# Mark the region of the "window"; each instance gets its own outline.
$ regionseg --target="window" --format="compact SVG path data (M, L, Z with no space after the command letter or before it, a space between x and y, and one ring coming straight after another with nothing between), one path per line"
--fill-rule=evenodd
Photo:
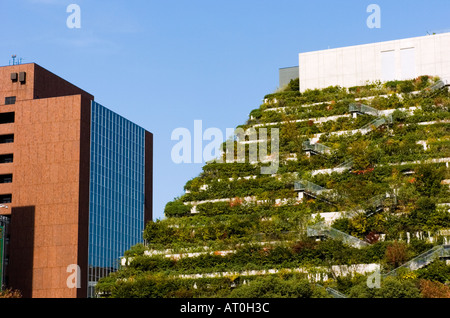
M7 183L12 183L12 176L13 178L12 174L2 174L4 175L0 175L0 184Z
M26 82L26 72L20 72L19 75L19 81L21 84L25 84Z
M2 194L4 195L0 195L0 204L5 203L11 203L12 201L12 194Z
M14 123L15 117L15 113L13 112L9 112L7 113L0 113L0 124Z
M10 77L12 82L17 82L18 80L18 73L11 73L11 76Z
M6 135L0 135L0 144L9 143L13 143L14 141L14 134L8 134Z
M9 97L5 97L5 105L11 105L16 103L16 96L13 96Z
M5 163L12 163L13 161L13 154L6 154L4 155L0 155L0 164Z

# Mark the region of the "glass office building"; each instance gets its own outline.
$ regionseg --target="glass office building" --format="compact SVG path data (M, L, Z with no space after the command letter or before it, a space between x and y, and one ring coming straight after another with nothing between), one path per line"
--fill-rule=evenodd
M98 280L118 268L120 257L132 246L142 241L142 233L144 229L145 181L145 130L137 125L92 100L91 107L90 175L88 266L88 297L94 297L93 288Z
M138 243L143 242L143 230L153 217L153 134L123 117L95 102L94 96L35 63L0 67L0 158L1 174L0 179L0 266L0 287L19 290L24 298L78 298L95 297L94 286L99 279L119 268L120 260L124 253Z

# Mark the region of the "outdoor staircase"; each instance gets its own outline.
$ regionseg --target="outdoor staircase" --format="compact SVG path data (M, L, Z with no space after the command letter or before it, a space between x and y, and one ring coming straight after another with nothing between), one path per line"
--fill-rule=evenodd
M326 237L342 241L345 244L357 248L361 248L370 245L370 244L348 234L333 228L329 226L324 223L320 222L307 228L307 236L316 238L320 239Z
M294 182L294 191L298 193L298 197L301 201L303 199L305 194L310 197L312 198L321 200L326 202L330 204L334 204L332 202L332 198L326 195L327 193L331 191L331 190L320 186L309 181L303 180L298 181Z
M353 160L352 159L348 159L350 160L347 160L341 164L334 168L337 169L348 169L348 170L352 168L353 164Z
M384 125L388 125L393 123L393 120L392 115L389 115L385 117L381 117L377 118L364 126L360 129L363 133L367 133L371 131L375 130Z
M449 86L442 80L440 80L436 82L436 83L429 87L425 89L426 91L431 92L436 92L442 89L447 86Z
M383 194L377 195L368 200L364 203L352 209L344 215L347 218L351 218L364 211L368 217L374 214L382 211L386 208L389 208L397 205L397 199L396 194L390 193Z
M404 264L393 270L383 276L393 276L397 275L398 271L404 268L406 268L413 271L428 265L434 261L441 258L446 259L450 258L450 245L440 245L436 246L429 250L416 257Z
M318 143L311 143L311 141L309 140L303 142L303 150L310 155L326 155L330 153L331 152L331 148L328 147Z
M332 288L328 287L325 288L328 293L329 294L334 298L347 298L347 296L340 292ZM323 286L319 284L316 283L316 286L324 288L323 287Z
M347 298L347 296L340 292L332 288L328 287L327 286L326 290L329 294L333 296L333 298Z
M307 236L316 238L317 239L321 239L325 237L342 241L345 244L358 248L364 247L370 245L370 244L348 234L331 227L323 222L321 222L314 225L307 227ZM366 212L369 216L382 211L385 207L391 207L397 204L397 200L396 195L386 194L378 195L368 200L364 204L357 207L344 214L344 217L349 218L353 217L358 214ZM315 191L318 186L312 183L305 182L302 185L299 181L300 186L298 188L306 190L308 187Z
M359 103L350 103L349 106L349 112L355 115L356 117L356 114L364 114L371 115L376 117L380 117L380 112L376 109L372 107Z

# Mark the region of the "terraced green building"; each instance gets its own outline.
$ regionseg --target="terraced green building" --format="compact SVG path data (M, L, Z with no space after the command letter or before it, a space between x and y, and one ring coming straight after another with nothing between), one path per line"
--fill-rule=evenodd
M450 297L449 239L450 235L449 195L450 127L450 96L447 85L438 78L424 75L410 80L371 83L357 87L331 87L300 92L294 79L285 90L265 96L263 104L250 112L249 118L240 128L279 128L279 170L273 175L261 174L261 168L269 162L208 162L200 175L185 184L185 194L167 204L164 219L149 223L144 233L145 244L135 246L121 259L122 269L99 282L97 292L104 297L239 297L325 297ZM251 143L241 140L234 143L243 143L249 149ZM270 137L256 142L270 142Z

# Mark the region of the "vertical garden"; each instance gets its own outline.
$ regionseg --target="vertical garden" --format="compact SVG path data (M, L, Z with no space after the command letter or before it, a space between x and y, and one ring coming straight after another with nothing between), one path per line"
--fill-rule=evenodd
M265 96L263 105L249 112L249 118L239 127L244 129L265 127L279 129L279 169L275 175L261 175L262 162L207 163L198 176L186 182L184 193L166 205L164 219L148 223L143 235L146 244L138 244L125 253L118 271L100 280L96 288L99 297L203 298L218 297L329 298L338 296L356 298L421 298L450 297L450 252L445 246L450 243L450 169L450 95L447 87L431 89L439 80L425 75L408 81L378 82L351 88L332 87L299 93L297 80L292 81L285 89ZM353 117L348 106L353 103L376 109L376 116L362 112ZM295 185L301 181L316 185L319 190L304 189L301 197ZM326 151L307 154L304 143L322 145ZM371 289L368 279L375 271L380 273L381 285ZM350 237L364 243L356 248L342 237ZM324 225L319 234L311 235L308 228ZM336 237L332 233L344 233Z

